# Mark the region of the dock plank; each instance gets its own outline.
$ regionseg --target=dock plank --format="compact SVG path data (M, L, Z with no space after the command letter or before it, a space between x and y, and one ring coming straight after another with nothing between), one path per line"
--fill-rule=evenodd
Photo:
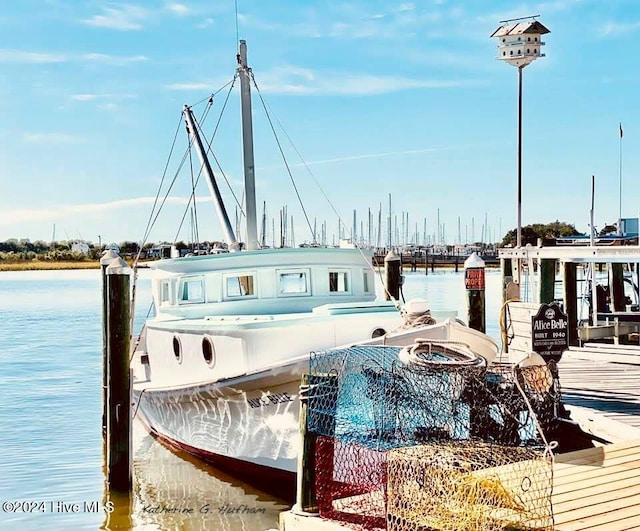
M634 440L572 452L555 456L554 465L552 501L555 527L558 531L597 530L617 530L630 529L640 524L640 440Z

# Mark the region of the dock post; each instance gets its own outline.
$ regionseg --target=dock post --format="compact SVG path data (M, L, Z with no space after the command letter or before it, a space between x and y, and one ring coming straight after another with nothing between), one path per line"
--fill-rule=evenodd
M485 263L474 251L464 263L465 277L465 287L467 291L468 323L469 327L484 333L486 331L485 316Z
M425 268L425 276L429 275L428 274L428 267L429 255L428 250L429 249L425 248L425 260L424 264Z
M509 258L501 258L500 261L501 265L502 281L502 302L504 303L508 300L507 291L507 286L513 281L513 277L512 260Z
M567 315L568 319L569 346L578 346L577 300L577 264L569 262L562 262L563 278L563 291L564 311Z
M402 269L401 258L392 248L386 256L384 260L385 266L385 282L386 294L385 296L386 300L399 300L400 294L400 287L402 279Z
M108 265L119 256L114 250L110 249L103 253L100 261L102 276L102 324L103 342L102 357L103 361L102 406L102 424L103 436L106 436L107 418L107 382L108 366L107 343L107 313L108 305L107 282L106 270Z
M610 263L608 273L609 279L611 303L612 307L610 309L613 311L620 312L625 311L626 307L624 289L624 280L623 263Z
M551 303L555 298L555 287L556 265L555 259L541 259L539 263L540 279L540 289L539 293L540 303Z
M130 355L130 279L131 269L123 259L118 256L106 269L108 298L107 311L107 352L108 356L107 395L107 479L110 489L118 491L129 491L132 484L131 459L131 416L130 412L131 398Z
M459 262L458 255L456 255L455 260L455 272L457 273L459 270Z
M300 449L297 464L296 505L295 509L297 512L312 513L318 513L318 508L315 489L315 447L317 435L307 429L309 389L310 379L308 374L303 374L301 382L299 395L300 405L299 421L300 439Z

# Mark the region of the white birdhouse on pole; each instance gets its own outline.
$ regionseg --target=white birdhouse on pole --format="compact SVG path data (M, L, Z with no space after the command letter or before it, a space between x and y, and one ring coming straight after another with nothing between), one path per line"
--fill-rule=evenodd
M542 36L551 32L542 24L536 20L535 16L522 19L514 19L505 21L501 21L501 26L490 36L498 38L498 55L497 59L502 60L514 66L523 67L529 64L539 57L545 57L541 50L545 43L541 40Z

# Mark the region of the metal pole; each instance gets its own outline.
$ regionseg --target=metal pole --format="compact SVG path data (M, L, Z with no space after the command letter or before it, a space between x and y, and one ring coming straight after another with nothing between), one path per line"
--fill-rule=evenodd
M522 73L525 66L518 66L518 135L517 158L517 240L516 244L518 248L522 246L522 219L521 215L522 197Z
M620 130L619 153L619 210L618 231L618 235L622 236L622 183L622 148L623 132L622 127L620 122Z

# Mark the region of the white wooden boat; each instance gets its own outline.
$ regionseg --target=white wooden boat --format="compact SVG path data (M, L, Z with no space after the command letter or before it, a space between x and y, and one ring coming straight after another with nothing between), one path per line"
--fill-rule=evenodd
M378 341L411 341L417 331L386 335L404 323L397 302L376 300L375 278L370 254L354 247L349 249L316 247L261 249L257 241L249 95L249 70L246 64L246 44L241 40L238 73L242 88L247 234L243 251L229 222L203 148L198 150L231 252L212 255L164 259L150 263L155 316L147 320L133 355L135 414L160 440L238 473L258 484L283 487L285 494L293 494L298 446L298 392L302 373L308 370L310 352L384 336ZM202 147L190 108L183 112L195 147ZM432 327L423 333L448 336L444 327ZM449 329L457 331L467 328L455 323L448 323ZM498 352L494 342L489 351Z

